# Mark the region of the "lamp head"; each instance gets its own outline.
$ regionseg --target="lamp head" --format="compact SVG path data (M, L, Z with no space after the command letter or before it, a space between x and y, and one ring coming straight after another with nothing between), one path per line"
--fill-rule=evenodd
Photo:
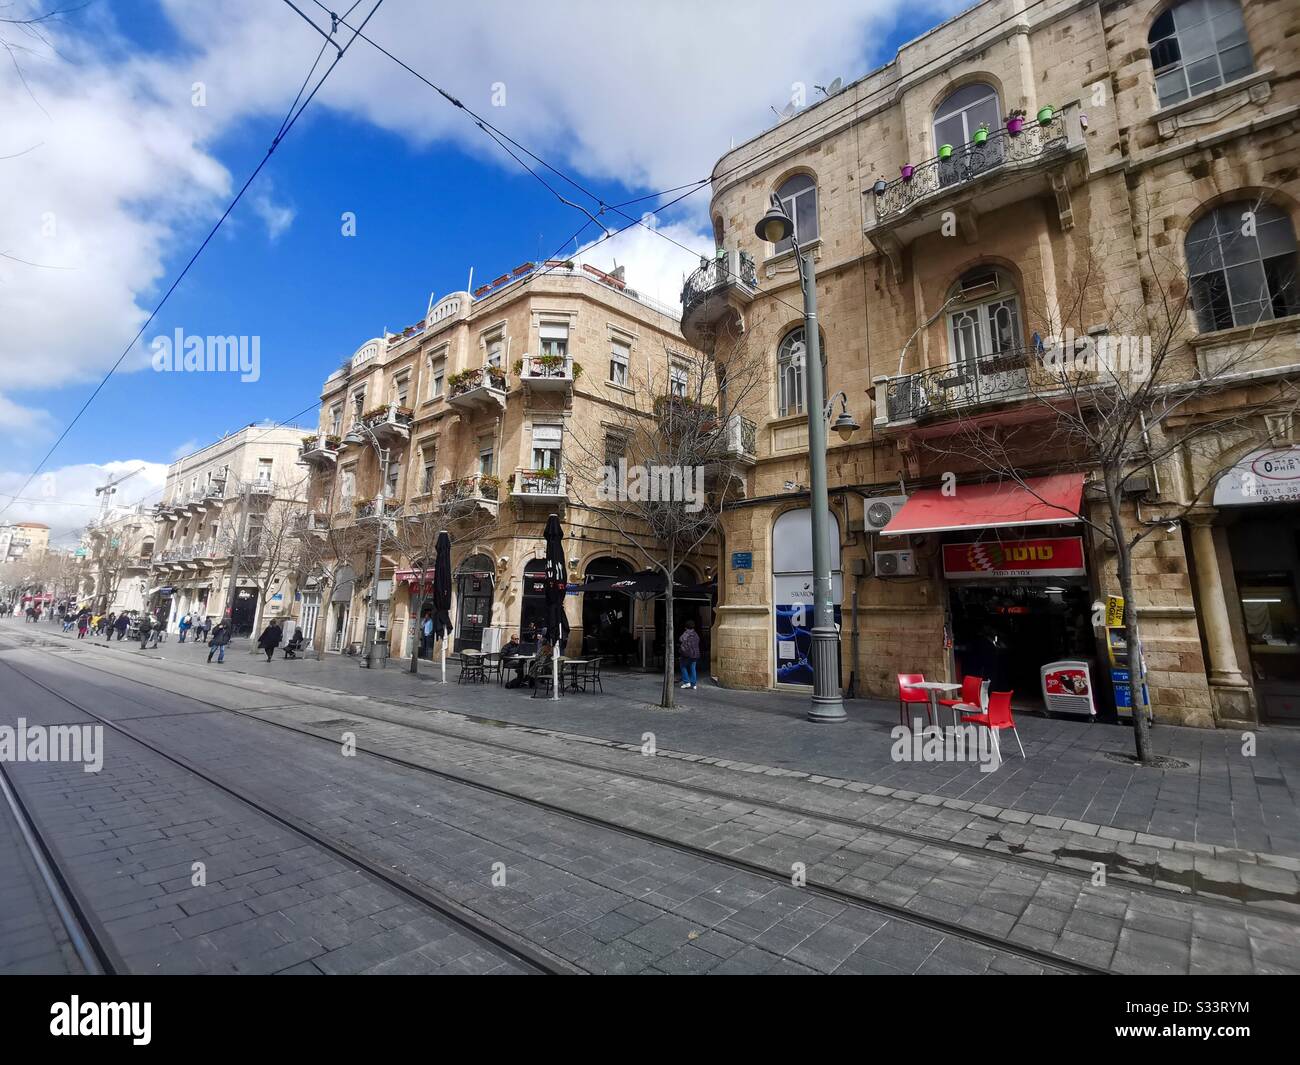
M846 442L861 427L847 410L843 410L832 425L832 429Z
M773 196L771 207L755 227L755 232L759 239L769 243L776 244L791 237L794 229L793 223L777 198Z

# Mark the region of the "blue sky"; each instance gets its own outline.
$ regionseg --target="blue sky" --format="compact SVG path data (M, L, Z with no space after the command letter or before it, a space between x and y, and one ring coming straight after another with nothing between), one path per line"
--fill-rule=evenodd
M9 504L2 520L46 520L67 544L93 508L93 486L111 472L146 466L124 498L156 497L165 464L181 452L247 423L282 420L314 404L323 381L362 341L421 319L430 295L464 289L471 266L478 284L553 250L583 222L449 104L358 40L143 338L173 333L258 336L262 376L252 383L232 375L155 373L136 352L102 391L35 483L16 500L10 499L85 399L263 153L322 42L287 6L266 0L102 0L43 27L39 38L0 27L0 37L23 45L17 70L0 73L0 98L17 118L0 131L0 159L0 196L21 208L0 233L0 331L0 507ZM617 9L584 0L523 8L486 4L450 16L409 0L387 0L366 32L610 203L705 177L722 151L769 126L793 84L857 78L952 11L952 4L813 2L796 30L783 29L781 56L766 55L767 29L789 19L782 5L629 4ZM690 257L662 239L636 229L592 253L598 266L620 261L637 287L672 303ZM707 247L707 188L655 219L659 227L692 246ZM356 213L356 237L340 233L345 210ZM204 107L193 107L194 82L204 84Z

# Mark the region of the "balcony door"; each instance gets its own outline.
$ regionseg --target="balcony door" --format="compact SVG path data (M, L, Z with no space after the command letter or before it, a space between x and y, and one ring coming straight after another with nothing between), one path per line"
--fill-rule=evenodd
M952 156L939 162L939 179L942 187L956 184L1001 161L1002 139L992 135L1002 126L1000 102L995 88L983 83L973 83L961 87L949 95L935 112L933 130L936 156L944 144L954 147ZM983 145L972 144L977 130L985 123L991 133L989 140Z
M1012 394L1023 394L1028 388L1027 371L1023 356L1023 337L1017 295L1013 292L963 306L949 313L949 333L951 360L957 371L950 380L950 387L959 391L960 395L948 397L947 406L993 400ZM998 286L1005 290L1005 281Z

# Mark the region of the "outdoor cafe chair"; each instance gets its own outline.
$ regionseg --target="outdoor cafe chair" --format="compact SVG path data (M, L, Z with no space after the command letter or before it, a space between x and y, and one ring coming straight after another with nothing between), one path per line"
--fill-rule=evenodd
M588 661L579 674L579 682L583 691L587 691L589 685L603 692L603 686L601 682L601 669L604 657L598 656Z
M998 739L998 732L1009 728L1015 737L1023 760L1026 756L1015 725L1011 710L1012 692L993 692L989 694L987 712L980 714L964 714L961 719L963 723L979 725L990 728L999 761L1001 761L1000 746Z
M941 697L937 699L938 704L953 710L955 722L957 713L982 713L987 705L989 682L977 676L964 675L959 696L948 698Z
M493 677L500 678L503 670L503 658L501 652L489 652L484 655L482 661L482 669L485 680Z
M479 654L468 654L462 653L461 662L461 668L458 678L458 684L466 682L476 683L485 681L483 656Z
M899 692L900 724L910 727L911 722L908 704L924 704L927 722L932 724L929 694L923 689L914 688L910 686L926 681L923 674L907 674L899 673L897 677Z

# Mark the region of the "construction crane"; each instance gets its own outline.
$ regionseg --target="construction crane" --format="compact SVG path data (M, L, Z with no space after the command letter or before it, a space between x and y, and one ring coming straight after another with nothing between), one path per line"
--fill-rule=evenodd
M117 478L111 478L104 484L95 488L95 495L101 498L100 518L101 522L106 519L110 507L111 497L116 494L117 486L146 469L141 466Z

